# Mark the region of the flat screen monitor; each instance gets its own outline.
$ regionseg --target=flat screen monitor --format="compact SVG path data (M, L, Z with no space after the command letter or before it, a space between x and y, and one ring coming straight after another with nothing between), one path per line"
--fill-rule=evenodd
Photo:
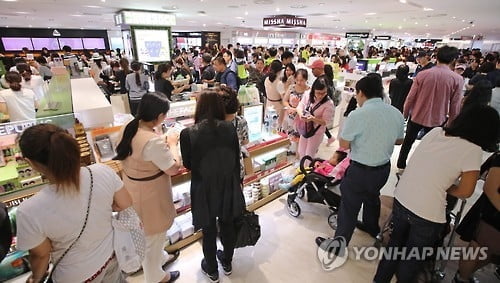
M134 29L134 35L136 44L138 60L142 62L155 62L170 61L170 38L168 30L156 30L138 29Z
M57 38L32 38L32 39L34 50L40 50L45 47L49 50L60 50L59 44L57 40Z
M104 38L83 38L83 47L86 49L96 49L94 48L101 49L106 49L105 44Z
M368 65L366 60L361 60L359 61L358 61L356 66L358 70L365 71L367 71L367 65Z
M27 47L29 50L33 50L33 46L30 38L14 37L2 37L2 41L5 51L18 51L22 50L23 47Z
M83 48L82 39L80 38L59 38L59 44L61 48L61 49L66 45L70 46L73 49L85 49Z

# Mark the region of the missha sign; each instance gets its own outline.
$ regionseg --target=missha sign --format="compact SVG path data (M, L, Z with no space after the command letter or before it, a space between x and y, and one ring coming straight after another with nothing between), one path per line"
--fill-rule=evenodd
M307 19L305 18L292 15L273 15L275 16L265 17L263 20L263 26L266 27L278 27L285 28L302 27L306 27L307 23Z

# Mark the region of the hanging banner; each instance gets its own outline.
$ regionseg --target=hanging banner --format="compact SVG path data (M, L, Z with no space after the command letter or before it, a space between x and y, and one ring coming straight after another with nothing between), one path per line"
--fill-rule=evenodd
M307 19L305 18L292 15L273 15L275 16L265 17L263 20L263 26L266 27L278 27L285 28L302 27L306 27L307 23Z

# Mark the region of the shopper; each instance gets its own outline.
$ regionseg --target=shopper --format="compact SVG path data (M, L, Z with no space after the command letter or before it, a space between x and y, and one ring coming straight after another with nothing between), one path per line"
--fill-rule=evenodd
M378 224L380 212L380 191L388 179L390 171L390 159L395 144L399 144L403 141L404 127L404 118L398 110L382 101L383 93L382 79L379 75L374 73L359 80L356 85L356 99L360 107L349 114L345 121L339 140L340 148L351 149L351 162L340 186L342 195L338 218L338 227L335 233L335 237L341 237L348 246L356 226L374 237L379 233L380 229ZM363 222L357 223L358 212L363 204ZM316 243L320 246L325 239L318 236Z
M170 260L164 250L166 239L166 232L171 226L176 215L176 211L173 202L171 176L176 174L181 166L179 152L177 145L178 141L178 134L172 133L167 136L166 141L155 132L155 128L163 122L169 109L169 102L165 95L156 92L145 94L141 99L136 116L124 129L121 139L116 149L117 153L116 160L122 160L123 170L123 179L127 189L132 197L134 207L143 223L146 236L146 254L142 264L144 272L145 282L173 282L179 278L179 271L165 272L162 266Z
M356 58L357 53L356 50L352 49L350 50L349 51L349 55L348 70L351 72L357 69L357 56Z
M494 108L500 113L500 79L497 79L497 82L495 86L492 91L492 97L490 103L490 105Z
M212 64L212 56L209 54L204 54L202 57L201 81L201 82L214 85L213 84L215 81L215 70Z
M279 91L284 88L279 84L282 84L278 77L281 72L282 68L282 63L278 60L274 60L271 64L269 69L269 74L264 82L266 97L266 102L265 106L267 111L271 107L279 114L278 121L278 128L280 128L282 124L284 118L283 107L283 98L284 92Z
M216 82L218 82L221 84L226 85L232 88L233 90L238 91L239 87L238 83L238 79L236 73L226 66L226 62L223 57L218 56L214 60L214 68L217 73L220 74L218 77L216 75Z
M470 91L468 95L463 99L462 104L462 112L466 108L476 105L489 105L492 98L492 86L488 80L481 80L476 83Z
M409 74L409 67L406 65L402 65L397 68L396 73L396 78L391 80L389 87L389 95L391 99L391 105L395 106L403 114L403 107L413 82L408 76Z
M281 81L283 85L283 92L286 92L289 88L294 82L294 76L296 72L296 69L294 64L290 63L284 66L284 68L283 77L282 75Z
M420 52L419 52L416 58L418 65L413 76L416 77L419 72L432 68L435 64L430 61L430 54L424 51Z
M16 68L23 80L22 85L23 88L32 90L35 94L35 100L40 101L46 96L47 92L47 86L42 77L38 75L33 75L32 71L29 65L21 63L23 64L16 64Z
M487 247L486 258L481 259L477 258L466 258L462 255L463 258L459 261L459 266L453 282L456 283L466 283L476 281L473 275L478 269L493 261L500 256L500 246L498 240L500 237L500 195L498 189L500 185L500 156L498 152L490 157L481 167L480 172L488 171L485 182L483 186L483 193L476 202L470 209L462 221L457 229L457 233L461 235L461 239L469 243L468 249L477 249L481 247Z
M131 206L132 202L131 198L117 174L106 165L96 164L84 168L80 168L80 149L75 139L66 131L53 124L40 124L24 130L18 143L23 156L33 168L48 179L49 184L45 186L35 195L21 203L17 210L17 249L29 251L29 259L32 273L26 282L43 282L49 266L49 262L58 263L52 273L53 282L87 282L92 278L92 282L125 282L114 254L111 218L112 211L120 211ZM81 238L77 238L83 227Z
M195 115L195 125L183 130L180 137L182 157L185 167L191 170L192 174L191 183L191 191L193 222L195 230L202 229L203 233L203 250L204 258L201 263L202 272L213 282L219 282L219 275L216 257L221 263L225 274L230 275L232 271L232 261L235 244L235 219L240 216L245 206L240 181L239 149L238 138L235 127L229 121L224 121L225 117L224 105L221 96L215 91L206 91L201 93L197 105ZM217 234L217 219L221 240L224 250L217 250L216 240Z
M46 57L42 56L39 56L35 59L38 64L38 70L39 74L42 78L42 79L46 81L51 79L52 75L52 71L51 71L49 66L48 65Z
M138 107L142 97L148 92L149 88L149 80L148 76L142 73L142 65L139 61L134 61L131 65L132 72L126 76L125 85L128 92L129 98L130 103L131 113L134 117L137 113Z
M229 87L225 86L221 86L219 92L222 98L225 108L225 120L231 122L235 126L238 137L239 144L240 148L240 175L242 183L245 175L244 160L242 158L249 157L249 153L245 147L249 142L249 131L248 124L246 120L243 116L238 115L240 104L237 97L237 93Z
M230 50L226 50L222 55L223 58L226 64L227 69L228 68L235 73L237 73L237 65L234 59L233 60L233 55L231 51Z
M301 100L296 109L298 115L304 124L312 122L312 133L307 133L301 132L298 147L298 155L301 158L307 155L314 158L323 139L327 125L329 125L332 121L334 113L334 104L328 96L328 88L329 84L327 76L321 76L316 79L311 88L309 95L303 95Z
M32 120L36 119L36 110L38 107L38 103L35 94L32 90L22 87L21 83L22 79L20 74L16 72L7 72L5 79L9 86L9 89L0 91L0 112L9 115L10 122L14 122L26 120Z
M120 93L123 94L127 93L126 84L126 76L133 72L130 70L129 61L125 58L121 58L119 61L120 67L121 69L117 72L116 73L116 79L119 83L120 87Z
M288 134L291 144L289 152L293 154L297 153L300 135L297 130L297 125L299 117L297 113L297 108L304 95L308 96L310 88L307 84L308 74L305 69L299 69L295 74L294 78L295 83L288 88L283 99L283 104L286 110L286 112L283 124L283 131Z
M422 255L424 247L433 247L438 240L446 222L446 194L459 198L469 198L474 191L482 160L482 150L496 149L500 131L500 119L498 114L491 106L477 105L460 113L448 127L434 129L425 136L413 154L406 170L399 181L394 194L395 198L392 213L392 223L393 227L388 246L394 248L406 248L406 252L401 257L410 254L412 249ZM395 260L381 259L373 282L390 282L395 273L399 282L416 282L416 278L423 266L424 260L410 257L404 260L400 259Z
M178 85L176 88L171 82L173 66L169 63L164 63L159 65L158 64L158 68L154 76L155 80L154 83L155 91L163 94L171 101L172 94L177 94L191 87L187 84L183 85Z
M435 127L443 125L446 121L451 122L459 112L463 86L464 81L462 77L451 70L449 66L458 56L458 51L456 47L444 46L438 50L437 56L438 64L434 67L423 72L415 78L404 105L403 113L404 117L408 119L405 138L401 148L397 163L400 174L405 169L407 158L413 144L417 137L418 133L422 130L426 133Z

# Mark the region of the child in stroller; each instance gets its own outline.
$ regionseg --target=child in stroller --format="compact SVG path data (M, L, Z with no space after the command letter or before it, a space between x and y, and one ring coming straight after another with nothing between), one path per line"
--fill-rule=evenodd
M332 229L337 229L337 213L340 202L340 196L332 191L331 188L339 184L344 175L346 170L350 163L350 158L347 157L347 151L337 150L330 160L326 161L321 159L314 159L309 156L305 156L301 159L299 170L297 174L292 181L288 189L289 193L287 201L287 208L290 215L297 218L301 213L300 205L296 202L296 197L303 198L307 192L307 201L324 204L328 206L330 210L330 214L328 218L328 222ZM309 162L309 167L305 167L305 162Z

